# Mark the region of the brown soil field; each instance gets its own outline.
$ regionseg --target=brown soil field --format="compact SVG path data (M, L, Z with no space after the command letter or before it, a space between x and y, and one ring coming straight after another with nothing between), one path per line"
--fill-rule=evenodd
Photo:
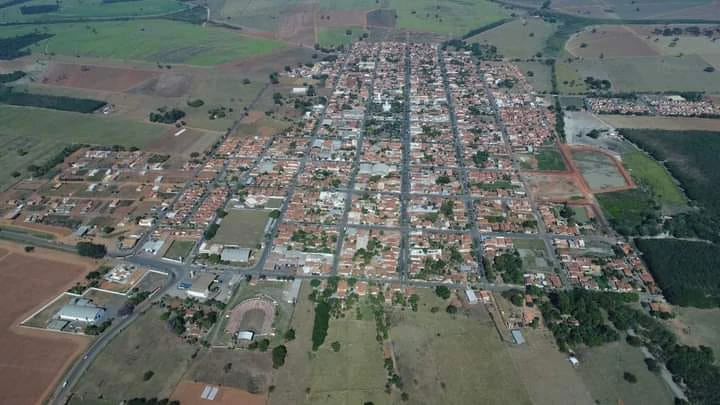
M170 97L182 97L191 89L193 75L189 75L172 73L164 73L159 75L155 75L130 89L129 92L151 96Z
M643 39L638 32L632 28L625 26L599 26L587 29L571 37L566 46L567 51L573 55L578 57L597 58L602 54L606 59L616 58L646 56L657 56L658 52ZM591 32L593 28L597 31L595 33ZM586 47L581 47L582 44L586 44Z
M302 11L280 16L278 38L301 46L312 46L316 43L315 36L315 12Z
M318 26L329 27L360 26L365 27L367 22L367 14L362 11L326 11L318 13L317 24Z
M136 69L84 64L71 64L67 63L53 62L50 66L41 80L43 84L57 86L106 91L125 91L125 90L157 76L157 72Z
M28 254L23 251L22 247L2 242L0 251L9 253L0 259L0 301L4 309L0 319L0 390L3 396L3 402L18 405L40 404L58 382L64 370L85 348L90 341L85 337L45 332L16 326L18 322L31 314L34 309L53 299L59 293L72 285L87 272L94 263L71 255L37 248L33 253Z
M397 13L395 9L390 10L386 9L377 9L367 13L367 26L390 28L395 28L397 20Z
M201 399L201 395L204 389L207 384L197 382L183 381L176 388L171 396L171 400L177 400L184 405L204 405L209 403L221 405L265 405L267 401L267 395L263 395L251 394L243 390L225 387L220 387L218 394L213 401L209 401Z
M600 115L599 118L604 122L616 128L677 130L695 130L720 131L720 120L716 119L691 118L685 117L658 117L636 116L614 115Z
M526 176L532 194L540 201L549 201L562 202L583 197L581 188L577 183L577 176L562 174L534 174Z

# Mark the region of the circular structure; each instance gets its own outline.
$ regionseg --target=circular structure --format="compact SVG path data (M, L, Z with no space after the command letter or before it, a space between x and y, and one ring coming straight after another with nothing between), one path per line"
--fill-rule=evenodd
M256 297L243 301L231 310L226 329L226 332L234 334L240 331L250 331L257 335L267 335L273 333L273 323L275 315L275 304L272 300L260 297Z

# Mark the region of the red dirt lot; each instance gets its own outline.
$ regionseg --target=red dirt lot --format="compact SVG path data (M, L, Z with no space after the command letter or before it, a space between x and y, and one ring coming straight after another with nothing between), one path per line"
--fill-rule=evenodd
M2 395L1 403L17 405L31 405L41 403L58 382L64 370L85 348L89 341L84 337L35 330L17 326L18 322L30 315L34 310L49 301L84 275L88 270L90 262L65 254L39 249L29 254L24 253L20 246L2 243L0 250L0 303L3 308L0 318L0 391Z
M147 70L120 68L106 66L83 64L73 64L54 62L48 69L44 76L42 83L48 85L106 91L120 92L137 85L158 75L156 72Z
M171 396L170 400L177 400L183 405L204 405L208 404L227 405L265 405L267 401L267 395L250 394L246 391L238 389L226 387L219 387L219 392L213 401L204 400L200 397L206 385L207 384L184 381L179 384Z

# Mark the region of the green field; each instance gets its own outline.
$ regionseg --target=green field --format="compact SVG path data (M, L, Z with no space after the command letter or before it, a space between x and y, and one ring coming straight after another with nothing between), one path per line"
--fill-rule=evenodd
M216 235L213 239L214 243L233 245L252 249L256 249L263 239L266 225L270 211L266 210L230 210L227 216L222 219L219 229Z
M174 334L166 329L164 321L160 320L161 308L154 308L143 314L109 344L98 356L89 367L74 390L73 403L81 404L83 399L95 400L99 397L116 403L121 400L138 397L169 397L172 390L182 377L196 348L179 340ZM153 371L154 375L150 381L143 381L143 374L147 371Z
M530 85L538 92L552 92L552 67L544 62L531 61L529 62L515 62L519 67L525 76Z
M406 311L397 311L391 316L394 320L390 334L398 364L396 364L412 403L429 404L531 404L528 394L519 378L504 342L500 340L497 332L485 309L480 306L473 307L466 316L462 310L456 315L450 315L445 310L447 303L441 300L430 289L417 289L420 296L418 312ZM436 314L431 312L432 306L441 308Z
M196 242L192 241L174 240L170 246L165 253L164 257L169 259L178 260L181 258L185 260L191 252Z
M625 153L622 158L625 166L631 173L634 179L639 183L649 188L653 194L662 204L681 205L687 202L685 197L682 192L675 183L666 169L656 161L640 151Z
M29 5L38 5L52 3L44 0L34 0L29 2L6 8L0 10L0 18L4 22L27 22L32 21L41 22L51 20L56 20L76 18L142 16L167 14L182 10L187 7L181 2L174 0L136 0L112 3L104 3L100 0L63 0L60 8L57 12L25 15L21 14L20 8Z
M26 167L32 163L43 162L53 156L64 147L73 143L86 143L90 144L136 146L141 148L155 141L168 130L165 126L140 123L112 117L65 112L50 110L4 106L0 106L0 140L5 146L0 152L0 188L5 188L13 181L12 172L17 171L23 174ZM21 151L28 154L21 155Z
M720 309L716 308L710 309L701 309L689 307L674 307L673 311L676 315L675 320L671 320L667 322L669 329L673 330L678 337L679 341L686 345L695 346L703 345L712 348L714 353L720 353Z
M500 54L507 58L531 58L536 56L538 52L542 52L545 48L547 39L555 32L555 24L548 23L541 19L537 18L521 19L515 19L500 26L484 32L467 39L467 42L475 43L474 42L491 44L497 47Z
M538 170L545 171L561 171L566 170L566 166L562 156L559 151L553 149L551 150L544 150L540 151L536 157Z
M460 0L447 0L440 2L433 0L392 0L389 8L395 8L398 14L397 27L402 29L449 34L462 35L473 29L481 27L508 17L508 13L498 5L487 0L464 1Z
M331 47L336 47L342 45L348 45L357 40L364 33L369 32L362 27L355 27L349 26L347 27L322 27L318 28L318 44L322 47L330 48ZM348 36L347 34L348 29L352 33Z
M638 189L631 190L596 194L596 198L604 212L606 217L617 231L624 235L631 235L639 233L644 234L648 234L656 228L657 220L655 212L656 205L652 198L652 196Z
M167 20L132 20L119 22L54 24L43 26L40 30L56 35L30 47L33 54L56 54L69 56L103 58L118 60L135 60L166 63L177 63L202 66L219 64L248 57L267 53L283 47L282 43L273 40L246 36L225 29L205 27ZM0 28L0 38L33 32L38 27L32 26L11 26Z
M596 403L604 405L615 405L619 403L645 405L669 405L673 403L673 395L660 376L649 371L644 362L644 357L639 348L633 347L623 342L615 342L583 351L579 354L581 362L578 371ZM637 383L631 384L623 379L623 372L629 372L637 376Z

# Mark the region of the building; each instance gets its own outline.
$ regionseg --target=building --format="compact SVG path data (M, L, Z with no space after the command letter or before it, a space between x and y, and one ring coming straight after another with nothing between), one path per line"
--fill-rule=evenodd
M465 295L467 300L469 304L476 304L478 303L478 299L474 291L473 290L468 288L468 289L465 290Z
M237 332L237 336L236 334L238 340L245 340L250 341L252 340L254 336L254 332L245 330L246 331L242 330Z
M215 275L211 273L202 273L193 280L191 280L191 286L186 290L186 294L190 297L201 299L207 299L210 294L210 286L215 280Z
M524 337L519 329L515 329L510 331L514 342L515 344L520 345L525 343L525 341Z
M76 299L62 307L55 317L61 320L72 322L81 322L91 324L95 324L104 320L106 313L105 308L100 307L84 299Z
M250 254L251 250L247 248L241 248L227 247L222 250L221 257L221 261L244 263L248 262L250 258Z

